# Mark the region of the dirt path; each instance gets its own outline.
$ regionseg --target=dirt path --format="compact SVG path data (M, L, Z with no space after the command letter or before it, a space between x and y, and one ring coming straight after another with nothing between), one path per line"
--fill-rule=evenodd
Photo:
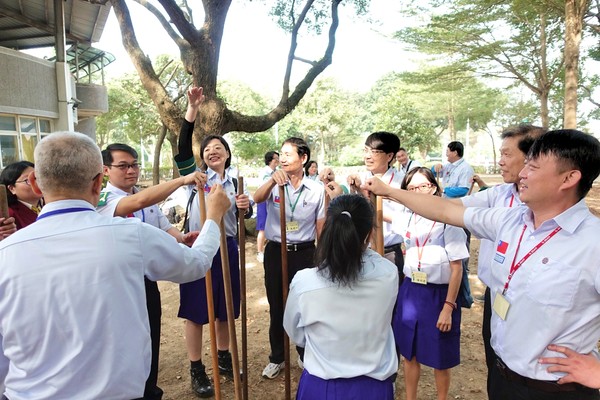
M249 387L249 398L259 400L267 399L278 400L284 398L284 380L282 375L273 380L262 379L261 373L268 360L268 308L263 281L263 266L255 259L256 249L254 237L249 237L246 249L247 261L248 343ZM177 285L165 282L160 282L163 310L159 382L165 393L163 400L180 399L196 399L190 390L189 363L186 353L183 332L183 322L176 317L179 303L179 291ZM463 309L462 320L461 355L461 365L453 369L449 399L483 400L487 398L485 393L486 373L481 333L482 304L475 303L471 309ZM435 398L435 386L432 369L424 367L419 388L419 399L426 400ZM471 250L471 287L474 295L480 295L484 289L476 274L476 263L479 246L479 241L473 238ZM588 198L588 203L596 215L600 215L600 185L596 184ZM292 387L293 397L301 371L296 365L295 352L291 352L292 356ZM233 382L224 380L221 386L223 399L233 399ZM210 364L210 349L207 332L205 329L205 362L208 366L208 374L212 375ZM402 371L400 368L397 384L397 399L404 399ZM238 341L240 344L240 324L238 320Z

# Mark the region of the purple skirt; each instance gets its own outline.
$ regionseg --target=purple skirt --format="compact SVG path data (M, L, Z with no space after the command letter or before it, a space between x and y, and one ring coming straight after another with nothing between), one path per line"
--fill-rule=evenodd
M305 369L302 374L300 379L296 397L296 400L366 400L370 399L385 400L394 400L393 383L396 375L382 381L366 376L360 376L352 378L341 378L326 380L312 375Z
M264 202L258 203L257 207L256 224L256 230L259 231L264 231L266 223L267 215L267 203L266 201Z
M460 363L460 334L461 312L460 304L452 313L452 326L450 332L441 332L436 326L439 315L444 305L449 285L437 284L430 284L424 285L412 283L411 279L406 276L399 290L397 304L392 324L398 352L410 361L413 357L421 364L440 370L451 368Z
M178 317L187 319L197 324L208 324L208 318L206 288L205 278L180 285L180 304ZM227 321L227 316L225 294L223 279L223 273L221 261L220 248L213 260L211 269L212 273L212 281L215 316L219 321ZM240 312L240 276L238 246L236 239L228 236L227 241L230 269L232 292L234 307L234 316L238 319Z

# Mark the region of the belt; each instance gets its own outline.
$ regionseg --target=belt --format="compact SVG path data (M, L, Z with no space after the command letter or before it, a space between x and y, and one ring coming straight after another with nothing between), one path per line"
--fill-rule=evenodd
M538 380L522 376L519 374L511 370L500 358L496 358L496 365L502 377L509 381L517 382L523 384L523 385L533 389L549 393L567 392L580 391L590 393L596 393L599 392L595 389L590 388L577 383L572 383L558 384L557 381L552 381Z
M311 248L314 248L314 241L308 241L310 242L306 242L296 243L286 244L287 250L289 252L295 252ZM279 247L281 246L281 243L277 242L271 242L275 245Z
M401 244L402 243L398 243L393 245L384 247L384 253L388 253L393 251L400 250L402 249Z

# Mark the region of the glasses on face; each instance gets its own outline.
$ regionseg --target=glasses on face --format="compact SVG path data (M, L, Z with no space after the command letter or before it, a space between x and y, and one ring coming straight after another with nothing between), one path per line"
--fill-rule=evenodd
M412 191L412 192L416 191L425 192L429 191L433 186L433 184L429 183L424 183L417 186L408 186L407 189L408 191Z
M109 167L113 167L117 168L122 171L126 171L130 168L137 170L140 168L140 164L136 162L136 163L129 164L125 163L122 163L114 165L108 165Z
M385 154L385 152L381 150L375 149L373 149L369 147L365 147L362 152L366 155L376 155Z
M29 186L30 186L30 182L28 178L25 178L27 179L19 180L15 181L15 185L17 183L23 183Z

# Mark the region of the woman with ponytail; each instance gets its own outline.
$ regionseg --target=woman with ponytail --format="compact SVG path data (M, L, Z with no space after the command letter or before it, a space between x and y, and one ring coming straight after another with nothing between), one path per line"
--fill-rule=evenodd
M332 200L328 209L325 224L316 249L315 262L316 267L299 271L292 281L284 315L284 327L293 342L305 348L304 370L300 380L296 399L376 399L393 400L393 385L398 365L391 323L391 319L398 288L398 273L395 265L368 248L369 238L373 225L373 210L368 200L359 195L342 195Z

